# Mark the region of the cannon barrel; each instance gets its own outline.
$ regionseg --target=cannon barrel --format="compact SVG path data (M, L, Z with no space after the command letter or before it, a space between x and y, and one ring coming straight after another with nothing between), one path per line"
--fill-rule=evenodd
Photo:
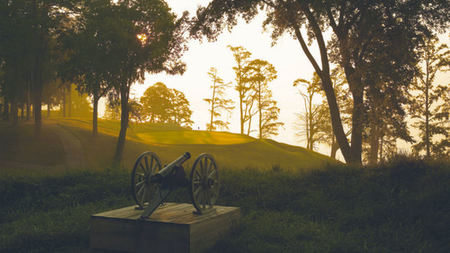
M165 178L172 173L173 169L179 166L189 159L191 156L189 152L187 152L166 166L154 176L156 178L152 180L157 180L163 178Z

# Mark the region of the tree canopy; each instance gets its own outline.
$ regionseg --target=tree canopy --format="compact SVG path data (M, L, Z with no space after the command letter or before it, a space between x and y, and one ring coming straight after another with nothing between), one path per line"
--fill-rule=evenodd
M271 28L274 41L286 33L292 35L299 43L303 51L322 81L322 88L326 95L329 107L333 130L345 159L349 163L361 164L363 122L365 113L364 102L366 89L375 83L372 77L379 76L381 81L388 83L394 95L399 94L402 86L410 83L415 71L414 64L418 59L415 49L423 42L423 38L431 35L433 31L446 29L450 18L448 1L436 0L419 1L381 0L370 1L350 0L314 0L300 1L290 0L286 1L270 0L214 0L206 7L198 8L197 17L191 31L194 37L206 36L209 40L214 40L226 28L230 29L237 24L238 18L241 17L248 22L263 10L268 15L263 25ZM330 70L330 63L340 64L344 70L353 99L352 130L350 142L346 137L341 118L340 111L332 85ZM318 59L314 57L310 50L312 40L317 42L320 54ZM332 30L331 40L327 42L324 35L327 30ZM306 36L302 26L306 31Z

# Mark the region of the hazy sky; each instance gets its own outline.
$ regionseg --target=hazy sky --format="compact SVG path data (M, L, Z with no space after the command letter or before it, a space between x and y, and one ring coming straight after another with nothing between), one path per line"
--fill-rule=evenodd
M235 85L233 68L235 64L232 54L226 45L242 46L252 53L252 58L264 59L273 64L278 72L278 78L269 84L275 98L281 110L279 120L285 124L280 130L279 135L272 138L278 141L301 146L306 146L295 134L298 130L298 118L297 114L304 110L302 99L298 92L298 88L292 86L293 81L298 78L311 79L313 72L312 66L302 51L298 42L288 35L282 36L275 46L271 46L270 32L263 32L262 25L265 16L261 14L249 24L241 20L231 33L226 31L218 38L217 42L210 43L205 40L201 42L193 40L188 43L189 50L184 54L183 60L187 65L187 69L184 75L171 76L164 74L148 75L144 84L135 84L132 88L132 97L139 97L151 85L157 82L163 82L170 88L175 88L185 93L193 111L192 119L194 123L193 128L205 130L209 117L208 104L203 99L211 96L210 86L211 82L207 74L211 66L217 68L219 76L226 82L231 82ZM183 11L188 10L192 16L199 5L205 6L210 1L194 0L166 0L174 12L180 15ZM240 132L238 103L230 118L230 132ZM231 87L228 92L229 97L238 102L238 93ZM320 147L319 153L329 154L329 147ZM310 48L314 55L318 55L317 47L315 43ZM448 82L449 75L437 78ZM447 44L449 36L445 36ZM255 127L257 122L253 121ZM256 136L256 132L252 135Z

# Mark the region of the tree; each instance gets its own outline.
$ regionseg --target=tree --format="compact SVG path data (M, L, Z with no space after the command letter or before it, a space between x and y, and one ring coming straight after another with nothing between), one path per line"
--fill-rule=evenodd
M302 84L306 84L306 93L300 91L301 96L303 97L304 103L305 112L300 114L300 118L303 123L304 131L300 131L300 135L306 137L307 145L307 149L311 150L315 150L315 143L321 142L324 137L320 128L320 125L324 124L324 116L323 111L321 106L313 103L314 96L319 95L320 91L320 79L316 72L314 74L312 80L308 81L304 79L296 79L293 83L294 88Z
M88 94L92 97L93 110L92 119L92 132L93 136L97 136L98 132L98 103L101 97L105 96L112 87L108 82L110 75L108 66L105 62L109 57L109 46L110 24L104 22L105 16L110 14L109 1L98 0L85 2L81 7L81 18L78 18L71 26L70 32L65 35L62 40L66 51L65 61L62 65L62 74L66 80L77 84L77 88L80 92Z
M336 95L337 103L340 109L343 126L346 132L346 138L351 134L351 126L352 120L351 118L353 102L351 94L348 88L348 85L343 69L338 66L331 71L332 75L333 88ZM326 96L322 89L321 94L325 98L319 105L319 118L323 119L322 123L318 125L319 128L323 137L320 142L330 145L330 152L330 157L336 158L336 154L339 149L339 146L337 142L336 137L333 132L332 123L326 98Z
M449 84L439 85L434 84L436 74L440 71L448 71L450 52L445 44L438 45L438 40L435 38L430 38L423 46L420 50L422 57L421 65L416 77L411 94L412 98L410 108L412 118L417 120L414 125L420 132L420 140L413 147L417 153L425 150L425 158L431 158L432 156L439 157L448 157L450 151L449 132L450 127L449 122L450 101L449 88ZM436 136L439 140L432 140Z
M59 55L54 52L58 46L57 39L60 34L64 32L64 21L70 18L69 13L72 5L71 1L16 0L18 1L2 1L0 4L0 15L2 18L0 21L0 56L6 68L14 67L14 72L7 71L7 84L4 86L9 86L7 96L11 103L14 118L19 97L22 103L27 102L27 110L29 113L29 100L32 100L35 125L35 130L37 134L41 131L41 116L42 94L44 85L53 80L54 76L54 64Z
M173 94L166 86L166 85L160 82L158 82L146 89L143 95L140 99L140 103L142 104L142 113L144 120L147 120L151 123L166 123L169 121L172 107L171 102Z
M175 89L171 89L171 91L173 95L171 101L172 108L171 113L172 122L173 122L178 125L187 127L191 127L193 123L191 119L192 111L190 108L190 106L189 102L185 96L183 92L180 91Z
M253 115L251 115L253 103L253 98L251 92L253 87L249 87L250 82L245 82L246 73L244 72L250 60L251 53L244 48L240 46L235 47L228 45L228 48L232 51L234 59L235 59L236 65L233 69L236 75L235 80L236 81L235 90L238 91L239 97L240 123L241 134L244 134L244 128L245 122L251 120ZM249 126L248 135L250 131L250 123Z
M181 91L167 88L165 84L157 82L146 90L140 100L142 106L141 112L142 120L151 122L152 123L174 123L178 125L191 126L193 122L190 119L192 112L189 107L189 102Z
M303 1L251 0L247 1L231 0L214 0L206 7L199 8L196 20L191 30L192 35L199 37L203 35L213 41L227 26L230 30L237 22L237 17L242 16L246 21L250 21L261 10L267 11L267 18L264 22L264 26L272 26L272 38L275 40L285 33L291 34L299 42L302 49L322 81L322 88L326 94L334 133L347 163L361 164L363 120L364 114L364 90L370 84L365 82L364 71L377 72L387 70L390 75L395 77L396 71L407 71L409 75L398 75L403 79L409 79L414 71L411 67L418 60L414 50L422 38L430 35L433 29L446 28L449 22L448 7L444 1L436 0L430 0L425 2L389 0L363 1L342 0L338 1ZM345 72L353 98L352 125L351 142L346 137L330 74L330 62L334 62L342 66ZM316 41L319 48L320 62L313 56L308 45L312 40ZM324 37L324 33L329 27L332 32L332 40L327 44ZM302 27L306 27L308 40L303 36ZM408 85L408 81L404 80L395 83L402 85ZM388 57L379 62L380 56L379 52L383 52L381 58Z
M277 133L278 127L283 125L283 123L277 121L280 109L276 107L276 103L272 98L272 94L269 88L269 83L273 80L277 78L277 72L274 66L265 60L255 59L248 63L244 70L246 74L244 78L245 82L251 83L250 87L252 87L254 94L253 98L256 102L258 115L259 115L259 124L258 128L259 132L259 139L261 139ZM248 114L251 115L251 110Z
M105 53L102 59L103 67L107 70L106 83L112 87L115 94L120 97L121 109L121 125L113 161L114 166L119 165L122 158L129 118L129 98L131 86L136 82L143 82L146 73L156 73L164 71L170 74L182 74L186 65L180 62L181 54L185 49L184 44L185 40L184 35L187 12L178 20L164 1L158 0L143 0L129 1L121 0L114 2L98 0L98 24L102 24L102 35L103 43L97 48Z
M107 94L108 98L106 103L105 112L103 118L110 120L120 120L121 116L120 107L120 103L119 99L113 98L115 96L110 93Z
M230 113L234 107L232 106L233 102L231 99L226 99L223 97L225 94L225 90L229 87L229 83L224 83L223 79L220 78L217 73L217 68L211 67L208 74L214 84L210 86L212 90L212 94L211 98L207 98L203 99L210 105L209 113L210 111L210 123L207 124L207 130L212 131L221 128L227 129L229 122L218 119L217 118L221 116L223 111Z

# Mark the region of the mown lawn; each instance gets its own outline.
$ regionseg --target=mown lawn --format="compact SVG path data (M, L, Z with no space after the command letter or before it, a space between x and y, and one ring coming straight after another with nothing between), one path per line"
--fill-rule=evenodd
M222 191L218 204L240 206L242 210L242 222L239 229L219 242L210 252L450 252L450 164L427 164L423 162L403 161L391 166L376 168L355 169L341 166L300 173L281 169L272 170L244 169L221 169ZM89 215L95 213L132 204L128 190L129 176L126 171L100 171L82 171L54 176L36 175L32 177L14 176L3 176L0 180L0 252L80 252L89 250ZM189 202L189 197L185 190L172 194L170 201Z

